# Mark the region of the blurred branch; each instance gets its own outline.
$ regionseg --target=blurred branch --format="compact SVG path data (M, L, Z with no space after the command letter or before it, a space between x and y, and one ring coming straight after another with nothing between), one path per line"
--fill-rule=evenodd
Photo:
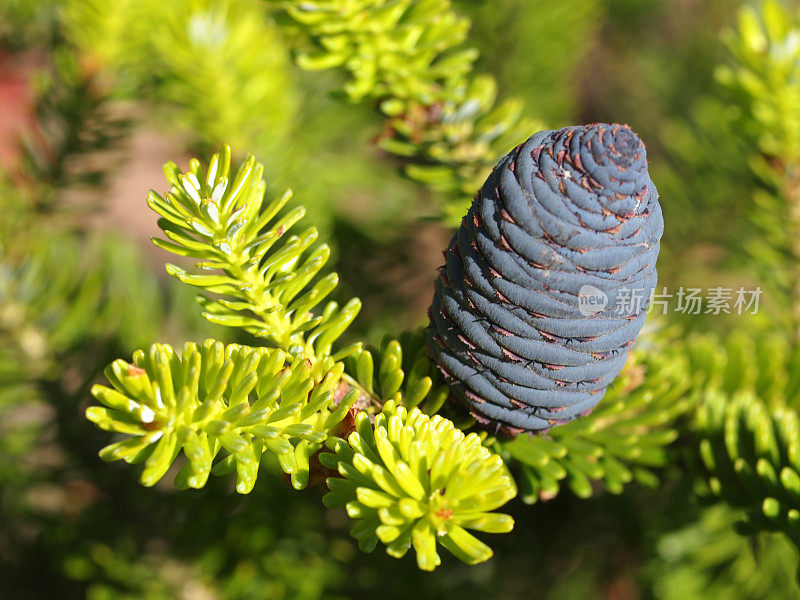
M755 194L752 220L761 230L761 237L751 240L747 246L760 276L779 295L782 319L788 326L796 343L800 343L800 219L800 121L797 117L797 107L800 103L800 14L783 7L777 0L766 0L759 9L747 8L740 10L737 29L726 34L725 41L735 63L718 67L717 78L730 95L730 104L735 110L736 131L750 146L758 150L750 158L751 167L761 183L761 188Z
M385 0L316 0L302 3L272 2L277 7L282 8L308 37L309 46L296 54L297 63L304 69L343 69L351 78L343 87L343 95L353 102L376 100L381 113L387 117L386 126L377 141L382 148L404 159L406 175L442 194L442 205L438 207L439 218L451 226L457 225L475 193L499 157L541 127L539 122L521 117L521 100L513 99L498 103L495 79L488 75L472 76L472 64L478 53L472 48L460 48L470 24L453 10L449 0L389 2Z

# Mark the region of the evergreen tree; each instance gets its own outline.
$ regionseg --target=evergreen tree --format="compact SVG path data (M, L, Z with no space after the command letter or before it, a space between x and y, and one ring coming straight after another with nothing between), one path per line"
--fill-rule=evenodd
M773 0L751 7L697 1L687 8L704 28L679 24L668 2L473 2L469 0L207 0L153 1L40 0L0 6L0 101L7 64L37 65L11 119L20 136L3 145L0 299L0 596L110 598L474 598L796 598L800 523L800 213L798 208L800 11ZM145 201L159 222L153 245L174 256L164 279L108 212L110 180L127 182L137 137L154 129L177 150ZM763 291L758 314L713 310L713 287ZM365 266L376 259L399 270L402 281L428 268L424 287L376 292L386 274L364 283ZM701 283L707 292L698 311L660 310L652 295ZM604 295L608 305L586 314L577 308L585 285ZM398 265L411 249L424 256L446 250L438 279L431 258ZM644 303L625 312L615 310L628 289L640 291Z

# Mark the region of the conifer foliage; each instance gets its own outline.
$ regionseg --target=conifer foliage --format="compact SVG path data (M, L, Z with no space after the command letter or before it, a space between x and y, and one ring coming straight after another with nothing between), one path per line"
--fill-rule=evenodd
M308 2L277 2L300 27L308 41L308 48L297 53L297 62L302 68L314 70L341 68L352 78L344 85L343 94L351 101L377 99L381 111L387 118L385 129L379 138L381 147L407 160L406 174L443 194L444 202L438 211L444 220L453 226L459 222L472 197L500 155L522 140L541 123L522 117L522 100L513 98L498 102L497 83L491 75L473 74L473 64L478 55L474 48L462 48L470 23L454 10L450 0L403 0L399 2L383 0L313 0Z
M206 319L222 325L239 327L294 355L301 353L312 359L329 356L332 342L342 334L360 310L360 301L354 298L340 308L336 302L328 302L318 316L310 311L326 298L339 283L335 273L317 277L331 254L326 244L315 245L318 235L313 226L296 235L283 236L305 213L304 207L297 207L280 217L278 213L291 197L291 191L264 205L266 189L262 165L250 156L234 176L230 171L230 150L225 146L220 153L213 156L205 173L197 159L192 161L190 171L183 174L172 162L164 167L167 178L172 187L163 197L155 193L149 194L148 205L161 216L159 223L168 239L153 239L154 244L178 255L197 259L201 273L191 273L175 265L167 265L167 271L182 281L221 296L219 298L199 297ZM340 358L357 349L357 344L336 355Z
M373 385L373 355L354 342L335 352L331 347L359 312L360 302L355 298L342 307L331 300L318 315L311 312L337 285L337 274L318 276L330 253L326 245L313 246L318 234L312 226L298 235L284 235L305 213L301 207L280 214L291 193L265 204L264 168L251 157L230 177L230 150L223 148L204 169L196 159L185 174L170 162L164 169L172 189L162 196L151 192L147 203L162 217L159 222L167 239L152 239L158 247L198 261L196 272L167 264L168 273L211 294L197 297L208 321L242 329L265 341L266 347L228 346L210 339L200 347L188 342L179 354L169 345L155 344L147 351L136 351L131 363L119 359L105 370L112 387L97 385L91 391L102 405L87 408L86 417L100 428L127 436L103 448L101 458L144 464L140 481L150 487L165 475L182 451L186 461L174 480L179 488L202 488L210 475L237 471L237 492L248 493L253 489L262 459L271 455L298 490L309 484L312 459L327 442L339 454L338 470L348 485L329 477L332 494L327 503L347 505L350 516L362 520L354 530L364 550L372 550L378 538L389 545L389 553L400 558L413 544L420 568L431 570L441 562L435 550L436 540L469 564L489 559L492 551L463 528L502 532L514 526L511 518L491 512L516 495L516 486L500 457L483 445L477 433L466 435L446 418L437 415L431 420L417 408L397 407L396 399L418 406L433 389L432 366L422 355L419 335L415 336L416 358L403 396L402 347L396 342L387 344L378 367L378 386ZM356 430L347 439L355 455L336 436L354 417ZM350 499L338 500L334 490L351 490L352 483L361 491ZM375 499L399 493L394 510ZM426 405L435 412L446 397L446 388L438 387L439 402ZM341 359L352 355L355 370L346 375ZM386 398L382 412L371 421L369 415L383 402L377 392ZM335 466L330 458L319 457L323 465ZM382 464L366 466L369 459Z
M328 479L329 492L323 500L329 508L345 506L349 516L358 521L351 531L362 549L371 551L379 540L387 545L387 554L401 558L412 545L417 555L417 565L424 570L432 570L442 562L436 551L437 542L468 564L481 563L493 555L490 548L465 530L469 529L492 533L505 533L513 529L513 519L508 515L491 512L516 495L516 487L502 459L482 445L481 437L474 432L467 435L439 415L429 417L416 408L409 411L389 400L375 419L374 427L365 411L358 414L354 431L344 440L337 440L333 445L336 454L323 454L320 460L342 476Z
M311 360L303 359L287 367L285 353L277 349L256 349L235 345L228 346L209 340L200 347L187 342L180 356L169 346L155 344L147 352L137 351L132 364L119 360L106 368L106 376L116 389L96 385L91 392L104 406L87 408L86 417L100 428L131 435L103 449L99 455L106 460L124 460L132 464L144 462L142 485L152 486L164 475L182 448L187 461L176 477L177 487L203 488L212 469L212 462L222 449L227 455L214 466L214 473L228 472L236 467L238 492L247 494L255 484L262 455L273 452L282 470L291 476L292 486L304 488L309 478L309 459L319 448L327 433L342 420L358 395L353 390L333 408L334 388L341 375L341 362L315 386Z
M598 33L639 30L652 7L601 3L534 3L510 17L558 24L572 31L530 35L539 62L551 60L546 38L560 36L563 59L546 67L576 99L551 119L578 121L581 114L630 115L652 150L626 125L543 123L480 68L507 61L506 80L522 62L505 38L483 46L484 61L468 41L471 24L458 8L485 15L465 0L121 0L111 10L101 0L16 0L0 10L0 40L5 44L27 13L38 15L19 40L38 39L52 56L50 84L41 86L15 168L0 173L0 385L0 517L16 522L0 535L0 592L20 568L62 572L91 598L220 597L322 597L327 580L355 565L368 572L384 558L352 558L344 522L361 550L404 559L380 575L412 580L405 569L445 570L452 559L458 574L424 581L503 581L509 571L536 561L528 580L556 579L574 539L619 512L645 567L636 577L651 585L647 597L793 598L800 533L800 29L800 14L773 0L740 11L736 26L723 36L729 55L717 70L714 97L695 104L690 113L707 117L701 130L645 122L660 110L654 97L674 93L671 76L652 89L647 111L633 106L644 92L630 88L617 108L579 97L579 90L618 92L605 56L579 61ZM431 275L429 326L404 331L356 321L362 306L330 267L333 251L291 195L274 191L293 163L317 185L310 219L323 230L334 222L331 161L341 143L314 129L342 106L324 99L330 85L335 100L376 107L381 124L351 108L366 143L368 135L408 177L422 184L438 226L455 229L437 279ZM739 258L768 298L757 317L722 315L716 322L647 315L660 247L662 280L676 261L675 217L664 222L650 167L668 216L681 192L710 216L748 215L725 269ZM152 243L175 257L160 283L135 253L100 226L90 237L71 209L79 191L100 186L118 150L149 112L189 132L187 147L202 153L228 140L211 159L164 165L168 189L146 196L162 233ZM84 488L87 510L51 512L38 487L49 479ZM353 222L353 230L377 246L403 228ZM623 68L654 68L653 42L644 40ZM183 328L185 300L180 291L192 290L203 318ZM523 538L524 554L462 575L471 566L509 552ZM178 587L173 571L214 588L165 593ZM694 168L694 180L667 162L700 164L705 153L715 168ZM542 598L581 596L583 580L565 590L545 589ZM521 525L564 507L578 517ZM131 533L143 515L153 518L153 533ZM310 125L297 117L310 106L323 108ZM359 195L358 181L338 182L340 193ZM4 549L26 548L6 571ZM300 70L339 72L312 80ZM305 526L316 517L331 536ZM703 194L725 198L725 213ZM474 39L497 35L486 27Z

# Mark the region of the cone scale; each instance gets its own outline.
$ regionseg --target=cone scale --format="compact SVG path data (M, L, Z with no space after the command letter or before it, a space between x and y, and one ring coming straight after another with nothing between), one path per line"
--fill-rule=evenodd
M644 322L656 278L656 261L664 225L656 189L649 176L645 148L639 137L624 124L597 124L538 132L503 158L483 185L445 253L445 263L436 282L427 335L427 348L450 384L454 395L480 421L512 433L543 430L591 412L622 368Z

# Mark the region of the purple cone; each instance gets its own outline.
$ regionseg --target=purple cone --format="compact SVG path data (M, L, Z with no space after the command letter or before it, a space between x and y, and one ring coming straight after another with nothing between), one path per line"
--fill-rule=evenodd
M428 348L457 396L479 420L513 432L542 430L590 412L622 368L644 322L657 275L655 266L664 225L656 189L649 176L645 147L637 135L623 124L597 124L538 132L500 161L481 189L450 244L436 284L427 337Z

